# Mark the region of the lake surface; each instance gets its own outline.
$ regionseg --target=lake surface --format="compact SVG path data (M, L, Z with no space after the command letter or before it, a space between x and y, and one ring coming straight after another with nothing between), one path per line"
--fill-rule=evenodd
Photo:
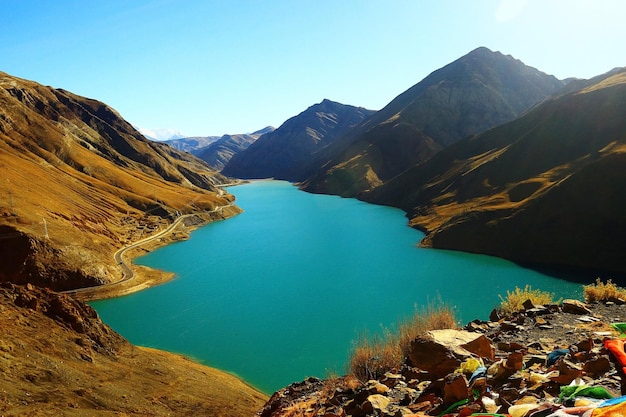
M136 263L175 272L178 277L166 284L124 297L92 303L104 321L133 343L182 353L208 365L234 373L268 394L284 386L309 376L325 377L328 372L342 373L352 345L364 331L372 333L391 327L400 319L410 316L417 306L424 306L440 297L457 311L461 324L476 318L485 319L507 291L530 284L534 288L555 293L556 297L581 298L581 285L549 277L497 258L416 247L424 234L408 227L403 211L333 196L308 194L284 181L261 181L229 188L244 213L230 219L213 223L194 232L190 240L169 245L138 259Z

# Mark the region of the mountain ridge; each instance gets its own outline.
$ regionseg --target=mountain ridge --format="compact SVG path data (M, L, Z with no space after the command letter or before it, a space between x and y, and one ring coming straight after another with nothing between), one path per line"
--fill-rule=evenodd
M230 204L234 198L216 188L220 184L230 181L193 156L176 150L166 144L149 141L106 104L0 72L0 158L4 179L0 184L0 227L5 238L0 241L0 280L21 283L35 283L58 290L64 290L116 281L121 272L111 261L114 252L127 242L137 238L138 229L165 227L178 214L197 213L205 217L231 215L239 210ZM212 212L217 206L229 206L223 213Z
M326 99L321 102L313 105L286 121L274 131L264 134L244 151L235 155L223 169L222 174L246 179L270 177L292 181L298 181L304 178L307 173L303 170L312 154L335 140L353 126L370 116L372 111L363 108L343 104Z
M302 188L306 191L335 194L350 197L378 186L403 171L430 158L442 149L467 136L478 133L515 118L525 110L546 98L563 86L562 82L529 66L509 56L480 47L449 64L433 72L421 81L399 95L383 108L318 155L316 173L303 181Z
M234 155L245 150L262 136L275 130L272 126L268 126L264 128L249 134L228 134L224 135L210 145L194 150L193 154L206 162L212 167L218 171L222 171Z
M422 245L499 256L530 266L564 272L589 271L623 281L626 271L620 255L625 248L620 237L626 230L626 226L620 213L626 208L626 202L619 190L625 178L619 167L625 160L626 125L622 110L626 105L626 69L605 74L579 84L579 89L548 99L517 119L447 148L428 161L405 172L364 196L364 200L400 207L406 211L411 225L428 232Z

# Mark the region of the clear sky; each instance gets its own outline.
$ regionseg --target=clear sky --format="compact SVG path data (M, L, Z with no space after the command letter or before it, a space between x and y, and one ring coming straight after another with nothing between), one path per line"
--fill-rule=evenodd
M510 55L557 78L575 77L588 78L626 64L626 0L202 0L0 0L3 11L0 27L0 71L106 102L133 124L146 128L173 128L187 135L201 136L251 132L269 125L276 126L324 98L376 110L435 70L481 46Z

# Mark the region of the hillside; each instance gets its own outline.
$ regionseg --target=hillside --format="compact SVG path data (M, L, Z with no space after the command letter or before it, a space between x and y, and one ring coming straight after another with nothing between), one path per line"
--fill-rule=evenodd
M178 355L132 345L101 322L92 308L67 296L30 286L24 287L3 283L0 287L0 383L1 388L0 415L7 416L96 416L129 415L154 416L188 416L192 415L238 417L251 416L263 403L266 397L230 374L200 365Z
M29 282L59 290L96 285L118 280L121 276L121 269L113 263L113 253L119 248L171 223L177 215L194 213L202 216L200 222L237 213L237 209L230 204L233 198L215 187L228 179L209 169L203 161L164 144L147 140L112 109L103 103L39 84L0 73L0 166L3 172L0 187L0 280L21 283Z
M374 112L362 108L342 104L325 99L286 121L278 128L272 132L265 134L244 151L237 154L232 158L222 171L224 175L245 179L264 178L272 178L296 181L303 179L309 173L304 169L313 154L331 143L370 116Z
M444 148L470 135L476 134L514 119L526 110L562 88L564 83L513 58L485 48L479 48L436 71L398 96L386 106L318 155L316 172L304 182L303 189L313 192L353 196L374 188L411 167L427 160Z
M209 164L213 168L218 171L222 170L234 155L246 149L264 134L272 132L274 128L269 126L265 128L250 134L244 134L224 135L212 144L195 150L192 153Z
M405 172L378 189L364 196L366 200L400 207L407 211L412 226L425 230L428 234L423 245L494 255L528 265L562 272L587 270L623 281L626 271L622 256L626 248L626 222L623 214L626 209L626 196L623 191L626 175L623 168L626 161L626 68L581 84L582 88L546 101L519 119L453 145L423 164Z

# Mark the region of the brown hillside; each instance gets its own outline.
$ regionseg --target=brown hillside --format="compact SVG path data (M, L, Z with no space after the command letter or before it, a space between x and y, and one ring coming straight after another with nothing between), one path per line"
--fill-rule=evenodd
M154 143L146 139L109 107L100 102L0 73L0 238L0 280L21 283L31 282L61 290L100 284L118 280L121 273L117 265L113 265L113 253L122 246L170 223L177 214L206 213L220 206L227 206L232 200L231 196L222 194L215 186L225 181L224 177L212 171L201 160L162 144ZM234 214L237 209L229 205L219 216Z
M623 215L626 205L623 185L626 178L623 168L626 161L626 70L606 76L579 91L564 95L544 103L520 119L459 143L443 151L426 163L406 172L368 196L369 200L399 206L408 211L413 225L429 232L424 245L494 255L537 266L560 269L588 269L616 276L626 273L623 254L626 249L626 222Z
M2 334L0 341L0 414L4 416L124 416L132 415L151 416L251 416L267 398L232 375L194 363L187 359L174 354L133 346L102 323L92 308L67 296L29 286L25 287L5 283L0 285L0 327Z

